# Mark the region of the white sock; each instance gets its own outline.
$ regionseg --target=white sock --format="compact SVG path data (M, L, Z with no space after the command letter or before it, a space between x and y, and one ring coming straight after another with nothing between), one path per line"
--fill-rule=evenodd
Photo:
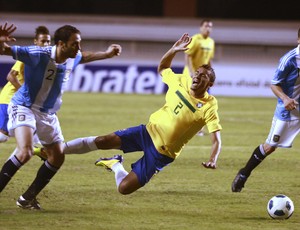
M115 173L115 178L117 187L118 189L119 185L122 181L128 174L128 172L124 169L123 165L119 162L118 162L112 166L112 169Z
M67 154L81 154L96 150L98 149L94 141L96 137L97 136L91 136L93 137L78 138L64 143L64 153Z
M262 143L259 147L260 151L264 157L265 155L266 157L266 154L263 147L263 145Z

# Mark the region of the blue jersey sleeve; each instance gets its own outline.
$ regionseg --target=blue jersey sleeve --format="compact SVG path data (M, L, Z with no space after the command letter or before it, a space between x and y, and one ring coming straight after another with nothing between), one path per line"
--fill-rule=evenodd
M12 46L12 55L15 60L18 60L30 66L35 66L39 64L40 60L41 54L48 54L49 56L49 49L37 46Z

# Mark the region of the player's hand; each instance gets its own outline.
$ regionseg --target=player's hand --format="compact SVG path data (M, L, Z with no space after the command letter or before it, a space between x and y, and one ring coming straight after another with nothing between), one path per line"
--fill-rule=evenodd
M208 161L210 162L202 162L202 166L209 169L216 169L217 167L215 163Z
M192 39L187 33L186 33L181 36L181 37L173 46L174 51L176 52L180 51L184 51L188 49L188 47L187 47L190 43Z
M7 21L4 25L0 25L0 42L5 42L16 41L16 39L10 35L12 35L12 34L17 28L14 24L8 25Z
M120 55L122 51L122 47L120 45L116 44L111 44L113 45L110 45L106 51L108 57L110 58L114 56L118 56Z
M283 100L284 104L286 110L291 111L297 108L297 107L299 103L294 99L292 99L288 97L287 98Z

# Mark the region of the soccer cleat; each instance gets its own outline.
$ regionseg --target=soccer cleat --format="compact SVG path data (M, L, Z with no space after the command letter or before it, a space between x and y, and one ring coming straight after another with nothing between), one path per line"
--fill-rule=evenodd
M232 183L231 190L232 188L232 192L241 192L242 188L243 188L246 181L247 181L247 177L244 175L240 173L240 170L234 179Z
M123 162L123 158L122 155L115 155L114 157L108 158L99 158L95 163L96 166L101 166L105 167L108 171L112 171L112 166L119 162L121 163Z
M35 198L31 200L25 200L20 197L17 201L16 203L18 207L23 208L21 209L36 210L41 210L41 207L39 203L36 199L37 198Z
M43 161L47 160L48 157L46 152L44 148L40 147L42 148L34 146L34 150L33 155L35 155L41 158L41 160L45 160Z

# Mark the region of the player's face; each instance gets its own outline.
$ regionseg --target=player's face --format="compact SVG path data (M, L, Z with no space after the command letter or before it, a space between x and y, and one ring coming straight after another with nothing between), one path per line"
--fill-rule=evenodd
M81 44L80 46L81 38L80 34L72 34L70 38L67 42L63 44L62 51L64 52L65 56L71 58L75 58L79 50L81 50Z
M213 84L210 81L208 69L207 71L205 68L199 67L192 77L192 82L191 89L194 91L204 92L203 93Z
M213 24L212 22L204 22L202 26L200 28L200 32L204 37L208 37L210 34L212 30Z
M51 38L50 35L46 34L39 34L37 39L34 40L34 43L35 45L43 47L44 46L49 46L51 42Z

